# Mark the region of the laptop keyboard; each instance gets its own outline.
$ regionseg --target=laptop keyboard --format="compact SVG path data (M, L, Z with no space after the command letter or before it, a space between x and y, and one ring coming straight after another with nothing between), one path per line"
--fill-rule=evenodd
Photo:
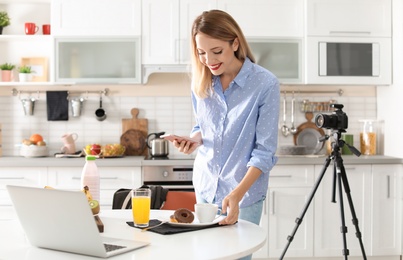
M108 244L104 243L104 246L106 250L106 252L109 252L123 248L125 248L125 246L121 246L110 244Z

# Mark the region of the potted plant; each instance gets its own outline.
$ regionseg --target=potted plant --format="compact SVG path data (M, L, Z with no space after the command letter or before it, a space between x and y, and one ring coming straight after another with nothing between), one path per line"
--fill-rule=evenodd
M32 75L33 71L32 71L30 66L25 66L25 65L18 68L19 76L19 81L22 82L27 82L32 80Z
M15 67L16 66L10 63L5 63L0 65L2 80L3 82L7 82L11 81L12 77L12 71Z
M3 28L9 25L10 25L10 17L9 17L7 12L3 11L0 11L0 34L2 34Z

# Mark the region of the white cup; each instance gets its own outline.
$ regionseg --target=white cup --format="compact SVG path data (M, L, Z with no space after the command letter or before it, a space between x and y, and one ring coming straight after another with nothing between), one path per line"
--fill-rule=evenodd
M195 212L198 219L200 223L206 223L211 222L218 218L221 214L221 210L219 208L218 210L218 205L214 204L204 203L198 203L196 204L195 205Z

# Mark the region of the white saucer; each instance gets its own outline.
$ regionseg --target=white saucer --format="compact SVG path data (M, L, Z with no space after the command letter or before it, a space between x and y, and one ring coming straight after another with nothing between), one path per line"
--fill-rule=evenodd
M217 218L213 221L212 222L200 223L198 219L196 217L192 223L181 223L169 222L171 221L165 222L168 224L173 226L186 227L200 227L213 225L219 222L225 218L226 216L217 215Z

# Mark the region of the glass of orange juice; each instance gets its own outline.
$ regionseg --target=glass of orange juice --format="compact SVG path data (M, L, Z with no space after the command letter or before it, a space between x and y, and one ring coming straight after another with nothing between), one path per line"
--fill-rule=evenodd
M134 224L137 227L148 227L150 218L151 193L151 190L146 188L140 188L131 191L132 203L132 212Z

